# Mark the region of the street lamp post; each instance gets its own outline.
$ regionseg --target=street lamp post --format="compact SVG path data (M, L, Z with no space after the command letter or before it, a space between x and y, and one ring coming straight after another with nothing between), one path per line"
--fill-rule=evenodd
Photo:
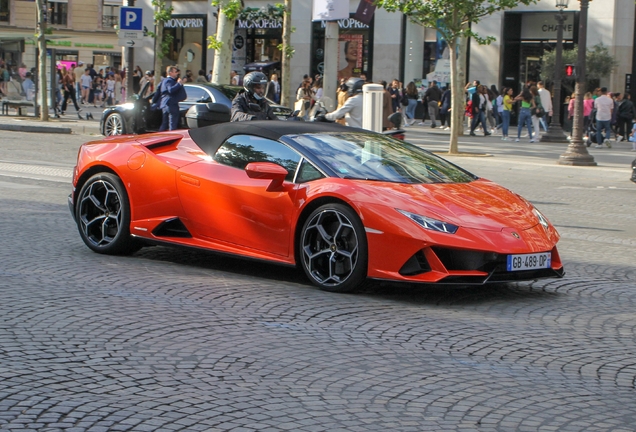
M566 18L562 11L569 6L569 0L555 0L555 5L560 11L555 17L558 23L557 30L557 44L556 49L555 64L553 96L553 111L552 120L547 132L541 137L540 141L544 142L567 143L568 141L563 131L560 112L561 108L561 85L562 73L563 31L564 23Z
M586 82L586 55L587 23L589 0L579 0L580 4L580 10L578 40L578 52L576 68L576 84L575 89L576 99L574 107L575 108L572 137L571 141L567 148L566 152L560 156L558 163L563 165L586 166L596 166L597 164L588 152L583 140L583 100Z

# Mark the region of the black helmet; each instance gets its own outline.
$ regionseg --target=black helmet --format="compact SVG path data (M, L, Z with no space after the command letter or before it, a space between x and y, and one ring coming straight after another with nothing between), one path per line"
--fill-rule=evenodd
M256 84L265 85L269 82L267 78L262 72L250 72L244 76L243 80L243 84L244 88L247 92L258 100L262 98L262 97L254 93L254 88L252 87Z
M346 85L348 89L347 91L348 91L349 96L353 96L354 95L362 92L362 88L364 84L365 83L363 79L355 77L352 77L347 80Z

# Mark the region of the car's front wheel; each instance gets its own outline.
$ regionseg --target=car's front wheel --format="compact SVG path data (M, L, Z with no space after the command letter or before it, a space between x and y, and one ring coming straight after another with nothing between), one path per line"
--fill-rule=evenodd
M321 206L313 211L304 224L299 239L299 254L302 267L312 283L324 290L334 292L350 292L359 287L366 278L368 257L367 241L364 227L357 214L349 206L334 203Z
M78 229L82 239L89 248L98 253L115 255L130 254L140 249L140 244L130 236L130 224L131 216L129 200L124 185L116 175L109 173L99 173L94 175L84 184L79 193L76 205L76 218Z
M106 117L104 125L104 136L110 136L121 135L125 133L124 128L124 123L121 114L117 113L111 113Z

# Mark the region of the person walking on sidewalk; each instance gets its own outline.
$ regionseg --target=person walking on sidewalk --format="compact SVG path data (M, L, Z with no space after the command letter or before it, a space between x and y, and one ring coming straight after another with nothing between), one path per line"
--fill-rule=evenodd
M527 125L528 133L529 138L530 136L530 142L534 143L532 124L532 110L536 107L533 95L527 87L513 100L516 102L521 100L521 108L519 113L518 132L517 137L515 141L519 143L521 136L521 132L523 128L524 124Z
M636 111L633 103L627 97L627 93L623 94L619 93L616 99L618 103L618 116L617 114L618 132L617 141L621 141L625 140L630 132L630 128L634 119L636 119Z
M471 99L472 107L472 121L470 133L470 136L476 136L475 131L478 124L481 123L484 132L484 136L488 136L492 134L488 132L485 116L486 114L486 109L487 99L485 93L485 89L483 85L479 85L476 90L473 94Z
M415 121L415 112L417 105L418 95L418 91L414 83L412 81L407 84L405 92L405 96L408 100L408 104L405 109L407 120L403 126L411 126Z
M541 104L544 108L545 114L540 120L543 129L547 132L548 128L548 118L553 115L553 111L552 98L551 93L545 88L543 80L537 83L538 93L541 100Z
M437 81L433 80L431 84L424 94L425 106L427 106L430 119L431 119L431 128L436 128L436 120L438 116L439 112L439 107L442 95L441 91L437 85Z
M510 123L512 111L513 99L513 88L504 88L502 92L503 96L502 107L502 140L508 140Z
M600 90L601 95L594 102L594 106L597 110L596 115L596 125L597 143L596 148L602 148L604 143L609 148L611 148L610 138L611 134L611 127L610 125L614 108L614 102L612 98L607 95L607 88L603 86ZM603 137L603 129L605 132L605 137Z
M62 78L62 86L64 94L64 97L61 109L61 114L64 115L67 106L67 102L69 98L71 99L77 112L78 117L82 120L81 113L80 115L81 109L77 102L75 92L75 84L73 72L69 70Z

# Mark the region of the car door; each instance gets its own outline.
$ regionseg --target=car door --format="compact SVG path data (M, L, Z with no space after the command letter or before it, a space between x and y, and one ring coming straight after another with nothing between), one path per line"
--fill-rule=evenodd
M185 213L196 231L201 236L251 249L256 249L285 257L289 255L290 228L297 209L294 200L296 186L291 182L302 156L284 144L269 139L248 135L235 135L221 145L212 159L189 165L180 169L177 176L178 190ZM271 180L249 178L244 169L249 162L273 162L287 169L288 175L282 188L271 191L267 190Z
M208 103L213 101L209 93L203 88L199 86L186 84L184 86L187 96L184 101L179 102L180 114L180 128L187 128L187 125L185 121L185 116L189 108L195 104L200 103Z

